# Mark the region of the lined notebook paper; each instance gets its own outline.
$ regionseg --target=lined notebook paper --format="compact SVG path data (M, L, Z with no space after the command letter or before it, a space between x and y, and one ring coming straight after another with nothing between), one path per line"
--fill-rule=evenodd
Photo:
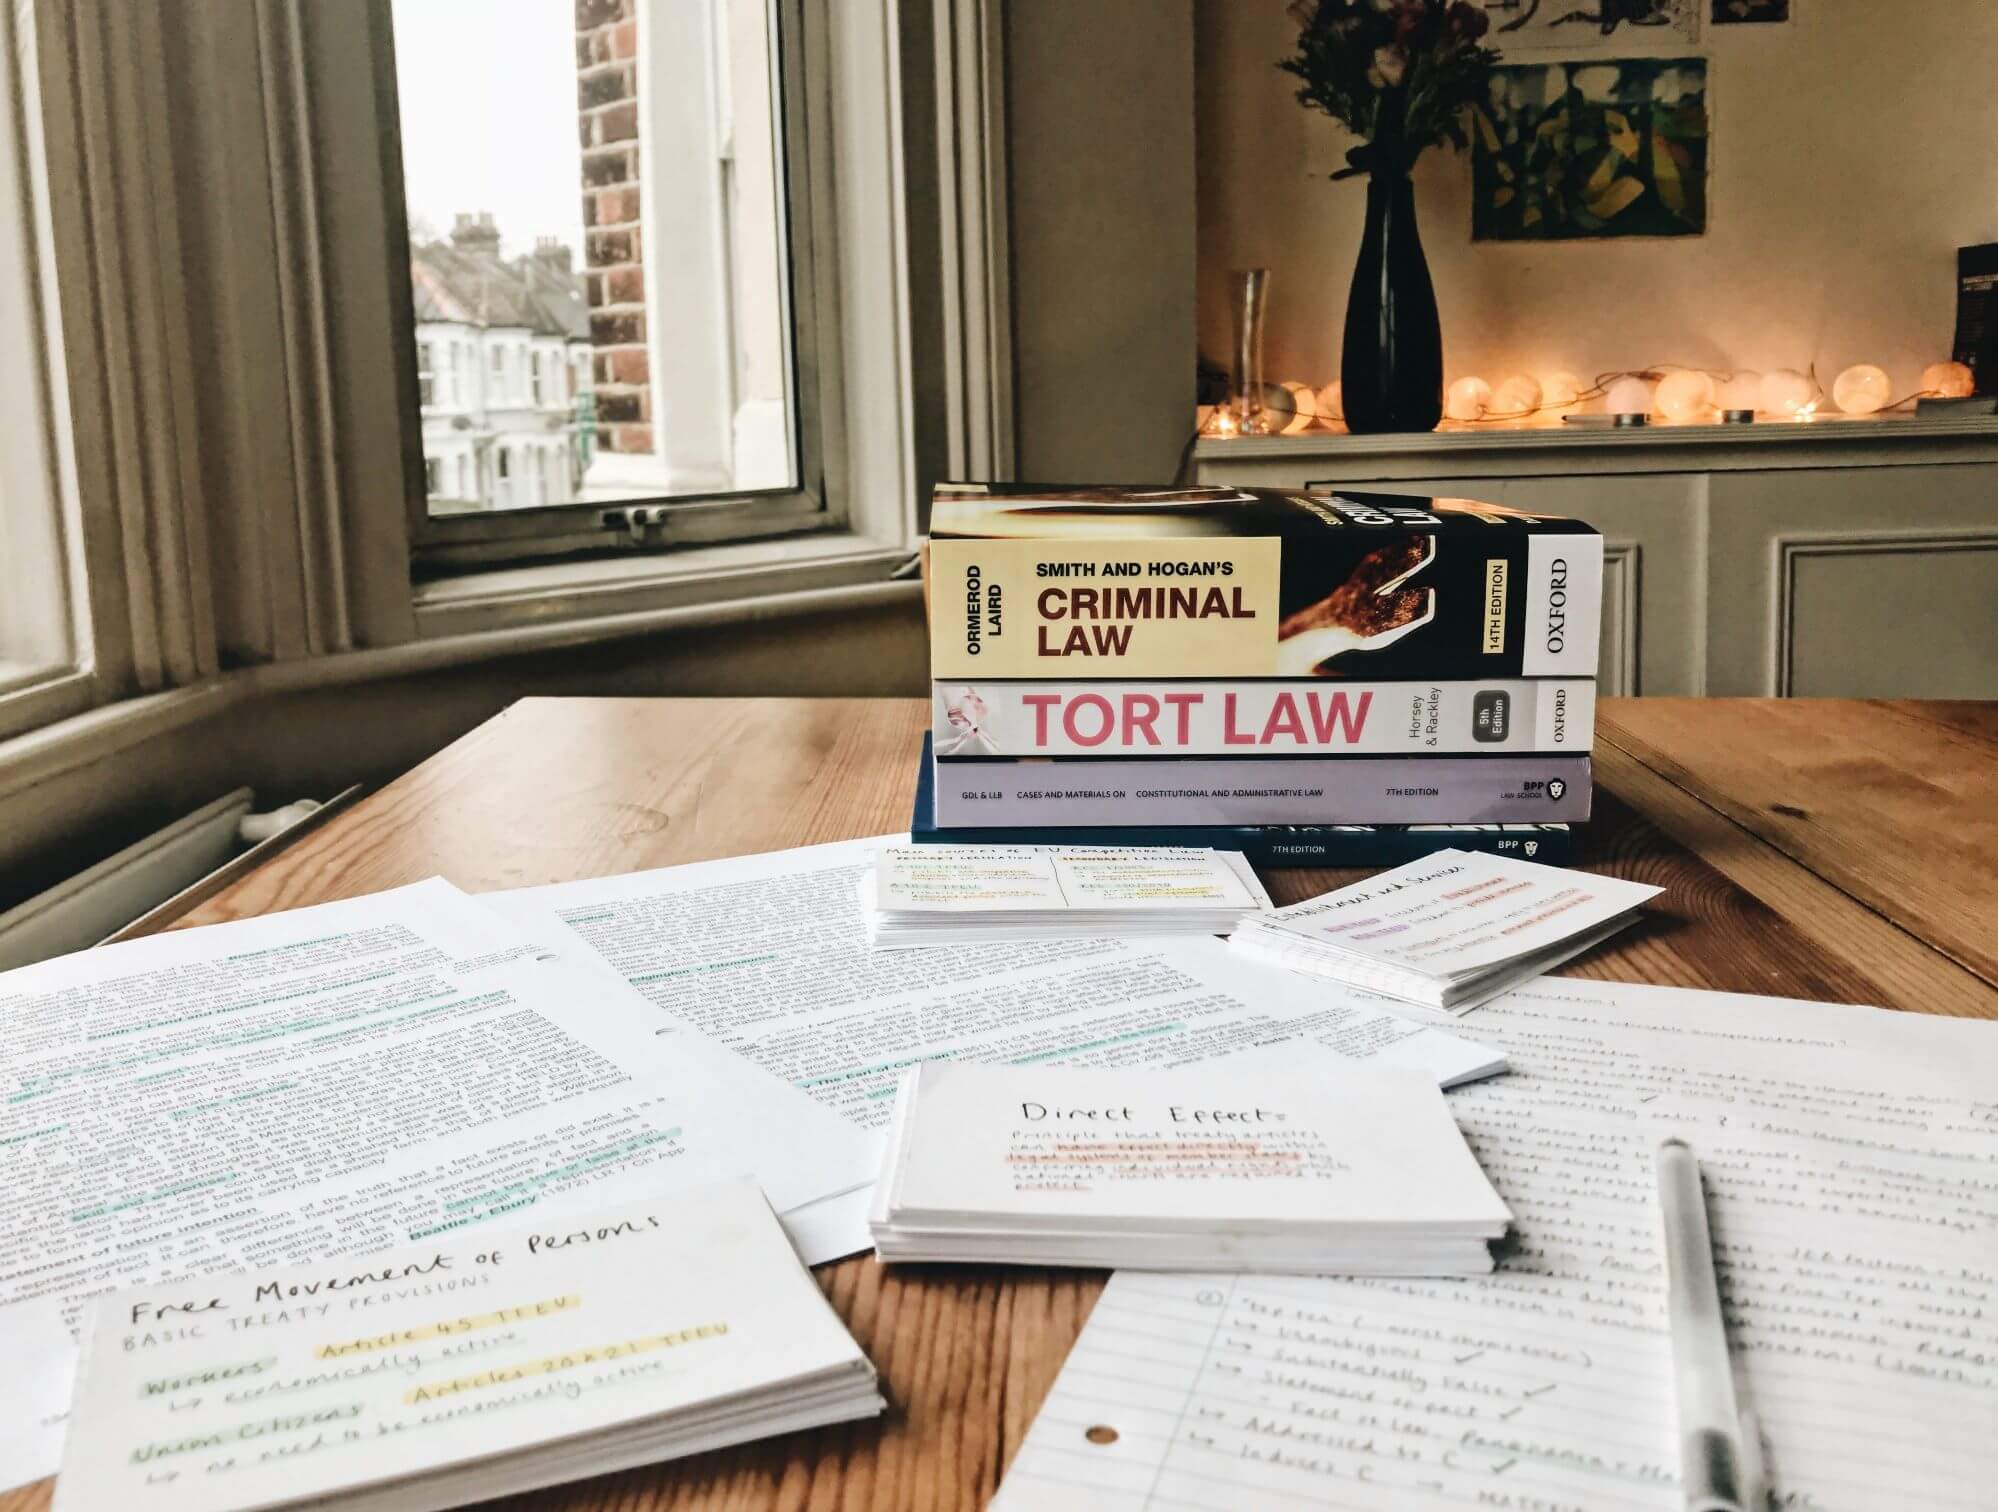
M1459 1121L1517 1221L1494 1276L1457 1283L1119 1273L1105 1292L1002 1486L999 1509L1546 1507L1591 1512L1680 1507L1652 1154L1661 1131L1682 1133L1702 1157L1724 1296L1747 1403L1762 1419L1778 1506L1989 1509L1998 1467L1998 1089L1998 1024L1685 990L1548 980L1481 1010L1477 1027L1511 1058L1513 1075L1451 1096Z

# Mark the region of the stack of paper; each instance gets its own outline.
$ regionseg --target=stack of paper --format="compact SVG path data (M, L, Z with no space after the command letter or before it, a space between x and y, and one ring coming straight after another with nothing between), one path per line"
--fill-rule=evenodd
M1486 1242L1503 1236L1511 1217L1468 1149L1435 1083L1411 1073L1361 1070L1314 1046L1291 1045L1176 1070L922 1064L906 1074L870 1224L882 1259L1414 1276L1483 1275L1493 1266Z
M1027 846L901 846L883 850L861 897L871 945L888 947L1050 939L1229 933L1245 917L1270 911L1274 906L1241 853L1177 848L1082 848Z
M1685 1512L1655 1167L1659 1138L1680 1135L1700 1149L1737 1399L1761 1421L1772 1494L1741 1505L1850 1512L1990 1512L1998 1479L1998 1210L1988 1185L1997 1152L1998 1023L1840 1005L1580 980L1542 980L1482 1009L1478 1027L1513 1052L1515 1072L1452 1095L1450 1106L1489 1175L1518 1211L1517 1233L1492 1276L1458 1287L1330 1278L1119 1274L1101 1296L991 1506L997 1512L1086 1507L1092 1512L1460 1512L1472 1508Z
M1462 1013L1569 959L1634 921L1639 905L1663 889L1504 857L1447 850L1358 884L1244 922L1231 938L1231 948L1252 959L1325 977L1436 1011Z
M527 1208L544 1224L679 1183L754 1177L813 1264L850 1252L866 1237L844 1206L879 1173L880 1142L769 1069L754 1066L682 1019L664 1020L635 989L592 966L551 926L514 927L440 878L383 893L115 944L0 974L0 1316L0 1487L50 1475L58 1466L82 1319L97 1296L185 1276L314 1263L498 1225ZM831 1228L818 1216L831 1203L841 1216ZM850 924L851 954L866 951Z
M874 1371L802 1266L757 1187L738 1181L525 1228L481 1230L371 1257L149 1286L97 1302L54 1505L62 1512L209 1512L307 1503L424 1512L883 1411Z

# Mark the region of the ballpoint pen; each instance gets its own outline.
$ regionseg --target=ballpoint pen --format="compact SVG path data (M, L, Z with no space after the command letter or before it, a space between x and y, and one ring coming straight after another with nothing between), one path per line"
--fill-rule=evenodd
M1714 1267L1711 1238L1698 1163L1690 1146L1675 1138L1661 1142L1657 1162L1681 1453L1681 1483L1687 1512L1760 1512L1759 1445L1745 1444L1746 1426L1737 1402Z

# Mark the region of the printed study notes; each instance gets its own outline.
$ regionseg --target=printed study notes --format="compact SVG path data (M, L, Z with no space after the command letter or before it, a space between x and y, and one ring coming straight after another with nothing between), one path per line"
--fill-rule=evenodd
M1663 889L1501 856L1445 850L1360 883L1245 921L1231 938L1231 947L1249 959L1314 974L1436 1011L1462 1013L1582 952L1634 921L1639 905Z
M56 1469L82 1305L103 1292L246 1267L271 1268L439 1241L530 1216L541 1219L690 1181L754 1176L783 1213L868 1186L880 1162L877 1141L810 1098L697 1034L667 1032L630 989L555 958L446 882L435 880L366 897L109 946L0 974L0 1360L6 1360L0 1487L35 1479Z
M1228 1269L1379 1275L1474 1275L1492 1269L1487 1242L1504 1234L1510 1215L1466 1146L1432 1077L1365 1067L1305 1044L1176 1069L922 1064L904 1074L871 1222L882 1259L1130 1267L1147 1270Z
M1451 1108L1517 1222L1493 1275L1464 1283L1119 1272L1098 1304L993 1503L997 1509L1324 1509L1574 1508L1594 1512L1683 1512L1654 1158L1661 1135L1679 1134L1699 1151L1742 1406L1759 1418L1776 1506L1868 1512L1988 1510L1998 1468L1998 1026L1982 1022L1738 995L1549 978L1485 1006L1477 1028L1508 1053L1512 1074L1452 1093Z
M737 1181L474 1233L445 1235L379 1254L148 1286L98 1300L55 1501L58 1512L225 1512L337 1501L342 1508L426 1512L812 1426L874 1415L884 1410L873 1369L804 1268L757 1187Z
M1243 854L1206 849L1027 846L908 846L881 849L872 873L863 882L863 906L869 942L878 947L983 943L1060 938L1133 937L1167 934L1227 934L1243 917L1270 911L1274 906Z
M532 937L637 991L651 1007L657 1033L697 1029L864 1129L885 1128L901 1071L925 1059L1118 1066L1192 1063L1276 1041L1308 1039L1367 1064L1422 1070L1444 1086L1501 1070L1504 1059L1485 1047L1353 1001L1331 1000L1317 983L1233 957L1221 941L1198 936L1145 940L1085 939L879 952L866 945L858 887L880 848L905 842L896 835L481 896ZM788 1227L826 1249L871 1247L864 1192L785 1215Z

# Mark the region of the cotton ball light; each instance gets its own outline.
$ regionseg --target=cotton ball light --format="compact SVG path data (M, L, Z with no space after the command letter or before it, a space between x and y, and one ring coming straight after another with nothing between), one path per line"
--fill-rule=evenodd
M1734 373L1719 386L1717 402L1723 411L1754 411L1762 407L1763 376L1759 373L1751 370L1741 370Z
M1797 417L1811 407L1813 402L1813 385L1807 377L1794 369L1779 368L1767 373L1760 386L1761 409L1768 413L1788 418Z
M1503 419L1527 419L1542 403L1542 388L1538 381L1530 375L1516 372L1502 380L1492 394L1490 408L1493 417Z
M1704 418L1715 406L1715 385L1707 373L1696 370L1676 370L1667 374L1658 385L1655 395L1657 410L1672 423L1687 423Z
M1578 407L1584 384L1579 376L1566 370L1558 370L1547 375L1541 382L1542 406L1556 413L1566 413Z
M1320 417L1328 420L1343 421L1343 384L1335 379L1317 391L1317 399Z
M1475 376L1466 376L1453 381L1448 388L1444 407L1447 418L1459 421L1473 421L1482 417L1490 405L1492 390L1487 381Z
M1288 397L1288 414L1284 416L1280 431L1284 434L1295 434L1309 429L1318 415L1316 390L1310 385L1287 380L1279 386ZM1282 414L1283 406L1279 405L1277 409Z
M1867 415L1875 413L1887 405L1892 397L1891 382L1887 373L1875 365L1862 363L1849 367L1840 373L1833 383L1832 397L1840 410L1851 415Z
M1954 361L1940 361L1929 365L1922 371L1920 387L1924 392L1946 398L1964 398L1973 394L1975 387L1975 376L1971 368L1962 363Z
M1652 408L1653 396L1651 384L1639 376L1631 375L1619 379L1611 385L1606 395L1605 406L1610 413L1620 416L1648 416Z

